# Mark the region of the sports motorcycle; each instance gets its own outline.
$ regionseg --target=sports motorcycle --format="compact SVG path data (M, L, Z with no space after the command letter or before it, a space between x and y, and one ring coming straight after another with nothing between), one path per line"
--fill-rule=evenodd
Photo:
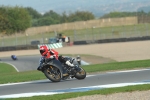
M11 55L12 60L18 60L18 59L16 55Z
M75 59L71 62L77 67L70 67L67 65L62 63L58 60L55 58L51 58L53 59L49 59L48 61L42 61L44 62L42 66L43 66L41 71L42 71L47 78L53 82L58 82L62 80L65 80L69 78L75 78L80 80L85 78L86 76L86 72L78 63ZM66 58L71 60L72 58L70 57Z

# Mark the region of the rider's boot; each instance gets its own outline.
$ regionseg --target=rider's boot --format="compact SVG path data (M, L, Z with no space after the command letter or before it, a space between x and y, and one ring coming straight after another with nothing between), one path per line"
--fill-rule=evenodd
M70 61L66 61L66 63L64 63L70 67L74 67L74 64L70 63Z
M80 71L81 70L78 65L73 65L75 64L70 63L70 61L66 61L66 64L73 69L77 70L75 71Z

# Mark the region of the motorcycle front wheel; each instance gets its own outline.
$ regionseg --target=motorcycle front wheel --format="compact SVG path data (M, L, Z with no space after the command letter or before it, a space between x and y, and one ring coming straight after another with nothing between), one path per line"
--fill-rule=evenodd
M46 77L53 82L59 82L61 79L61 74L60 70L56 67L52 66L47 67L44 71L43 71Z
M84 79L86 76L86 71L82 68L80 67L81 70L80 71L76 73L74 77L78 79Z

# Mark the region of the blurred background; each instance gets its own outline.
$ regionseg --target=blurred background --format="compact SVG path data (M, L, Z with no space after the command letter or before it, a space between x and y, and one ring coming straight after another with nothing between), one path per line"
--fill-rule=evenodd
M43 44L49 44L61 42L64 45L70 45L78 43L76 42L96 43L99 41L111 39L123 39L130 40L130 38L134 38L138 40L140 38L144 38L145 40L150 39L150 1L146 0L128 0L112 1L108 0L104 1L100 0L93 0L91 3L91 0L84 1L79 1L73 4L71 1L66 0L61 3L65 5L58 4L57 8L51 4L57 4L58 1L46 1L41 3L39 0L35 1L37 2L34 6L31 0L30 4L28 0L22 1L17 2L16 0L9 2L2 0L0 3L3 4L0 8L0 12L2 15L0 18L1 23L0 26L3 28L0 28L0 47L17 46L25 46ZM3 16L3 11L5 12L8 17L8 21L10 19L14 21L9 23ZM28 19L24 19L25 15L26 15ZM27 21L29 25L24 25ZM24 14L24 17L19 15ZM41 8L38 6L42 6ZM70 8L70 10L67 9Z

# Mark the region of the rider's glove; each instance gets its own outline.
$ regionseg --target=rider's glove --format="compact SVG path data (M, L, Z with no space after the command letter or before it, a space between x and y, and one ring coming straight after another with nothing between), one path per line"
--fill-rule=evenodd
M73 63L75 59L76 58L71 58L70 62Z
M54 57L55 56L50 56L50 59L53 59Z

